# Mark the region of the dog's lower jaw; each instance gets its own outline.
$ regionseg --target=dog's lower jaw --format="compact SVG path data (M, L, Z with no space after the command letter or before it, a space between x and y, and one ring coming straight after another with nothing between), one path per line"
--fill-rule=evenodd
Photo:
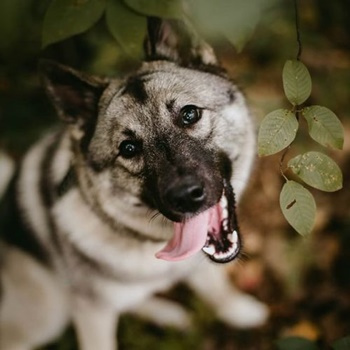
M214 236L209 233L207 239L205 246L202 249L208 256L211 260L217 263L226 263L231 261L235 259L239 255L241 247L240 238L238 233L235 229L232 233L228 233L226 237L220 241L217 241Z

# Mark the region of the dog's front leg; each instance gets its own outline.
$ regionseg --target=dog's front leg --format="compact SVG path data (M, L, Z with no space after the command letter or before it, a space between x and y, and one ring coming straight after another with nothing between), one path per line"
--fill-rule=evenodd
M73 321L77 334L80 350L117 350L116 337L117 313L113 308L99 301L97 301L92 298L76 297L73 304Z
M269 314L267 306L262 303L252 296L237 290L230 281L226 270L223 266L217 265L210 262L205 262L188 277L188 283L206 302L214 308L219 318L232 326L239 328L244 328L257 327L263 325L267 319Z

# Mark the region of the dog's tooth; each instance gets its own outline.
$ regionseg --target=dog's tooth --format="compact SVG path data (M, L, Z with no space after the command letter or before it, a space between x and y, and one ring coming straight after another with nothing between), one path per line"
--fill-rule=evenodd
M212 245L208 245L210 246L206 246L202 248L203 251L209 255L214 255L215 253L215 247Z
M233 245L230 249L229 251L231 255L236 253L237 252L239 247L237 245Z
M220 200L220 204L222 208L227 210L228 202L227 204L227 199L225 195L223 195Z
M228 239L231 243L236 244L237 244L238 239L238 235L236 230L233 231L233 232L228 235L227 236Z

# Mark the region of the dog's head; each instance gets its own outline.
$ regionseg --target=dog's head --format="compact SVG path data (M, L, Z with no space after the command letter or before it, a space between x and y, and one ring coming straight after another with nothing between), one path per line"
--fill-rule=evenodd
M225 263L236 257L241 245L236 221L233 185L236 192L241 192L248 175L254 151L254 139L251 122L242 95L219 66L211 47L197 40L194 44L179 26L151 19L149 23L149 36L145 43L146 59L139 70L123 79L106 80L85 75L70 68L44 61L42 67L45 85L61 118L69 124L79 169L86 169L79 178L80 184L91 197L90 203L111 217L119 214L113 211L114 203L122 201L131 213L135 207L146 207L156 210L175 223L175 235L157 256L169 260L179 260L191 255L203 248L212 260Z

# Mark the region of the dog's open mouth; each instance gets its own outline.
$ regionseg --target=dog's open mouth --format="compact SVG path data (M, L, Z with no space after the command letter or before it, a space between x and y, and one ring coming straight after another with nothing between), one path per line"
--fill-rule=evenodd
M207 210L184 222L178 223L174 223L174 236L160 252L156 253L156 258L172 261L182 260L191 256L202 249L212 261L219 263L226 263L236 258L240 252L241 244L236 217L234 195L231 185L225 181L224 186L223 194L219 202L215 205Z

